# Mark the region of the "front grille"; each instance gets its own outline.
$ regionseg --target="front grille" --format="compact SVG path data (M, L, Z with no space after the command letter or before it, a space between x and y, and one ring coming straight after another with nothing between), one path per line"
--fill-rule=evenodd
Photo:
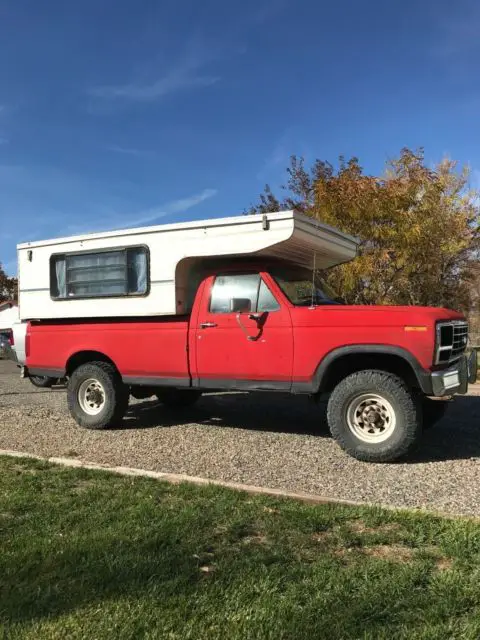
M436 364L450 363L459 359L466 350L468 341L468 323L461 321L437 323L436 358Z

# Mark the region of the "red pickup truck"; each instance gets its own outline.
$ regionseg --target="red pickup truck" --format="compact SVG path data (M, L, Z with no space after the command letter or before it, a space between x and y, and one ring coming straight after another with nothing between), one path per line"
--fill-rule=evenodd
M467 361L468 326L463 315L446 309L414 307L346 306L325 289L314 267L326 268L355 257L355 239L294 212L284 212L261 217L251 216L57 240L19 246L21 316L27 329L24 346L20 334L15 340L25 376L68 378L68 407L79 426L98 430L118 423L126 412L130 395L141 399L156 394L163 403L177 407L192 406L206 390L274 391L328 398L327 417L331 434L346 452L363 461L389 462L409 453L419 440L423 430L441 416L447 403L429 398L466 394L469 381L475 380L477 367L474 353Z
M30 375L69 376L68 405L75 420L84 427L98 430L118 422L126 411L130 394L140 399L155 394L168 405L190 406L207 390L278 391L309 395L329 394L328 423L333 436L343 449L360 460L388 462L408 453L422 435L424 396L444 396L467 391L468 366L464 354L467 342L467 324L460 314L443 309L411 307L343 306L330 299L317 287L312 295L309 273L289 265L274 266L246 263L205 276L197 291L189 317L100 320L30 322L27 332L27 367Z

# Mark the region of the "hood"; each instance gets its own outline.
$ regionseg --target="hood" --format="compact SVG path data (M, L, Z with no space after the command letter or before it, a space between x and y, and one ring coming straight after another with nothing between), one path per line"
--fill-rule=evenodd
M341 325L396 326L403 326L424 325L433 327L437 321L460 320L465 321L465 316L458 312L444 308L411 306L363 305L319 305L314 307L296 307L291 310L292 316L302 323L313 324L322 324L326 322Z

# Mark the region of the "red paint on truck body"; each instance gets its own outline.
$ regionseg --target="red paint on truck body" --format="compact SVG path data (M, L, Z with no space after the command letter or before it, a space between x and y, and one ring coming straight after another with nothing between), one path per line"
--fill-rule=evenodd
M191 381L199 386L208 381L224 381L227 388L232 381L274 381L286 384L311 382L318 366L329 353L341 347L357 345L384 345L404 349L426 370L432 369L436 322L441 320L464 319L462 315L446 309L415 307L351 306L333 305L310 308L293 306L271 277L260 268L250 267L247 271L259 273L279 303L280 310L264 314L260 334L258 322L244 314L238 319L236 313L214 314L209 311L210 294L214 279L213 275L205 279L198 289L191 315L187 317L170 317L139 319L113 319L98 321L46 321L31 323L27 333L29 348L26 364L28 369L65 371L71 358L82 351L96 351L111 359L123 377L147 379L160 378ZM422 332L406 331L406 326L427 327ZM216 326L205 327L205 322Z
M294 308L291 313L294 326L295 346L295 353L293 377L298 380L309 380L314 370L327 354L342 346L365 345L382 345L401 348L412 354L424 369L431 369L433 360L435 325L437 320L464 319L461 315L448 310L414 307L365 306L340 306L320 306L312 308ZM405 331L405 326L426 326L427 330L423 332L413 332Z
M31 323L27 333L30 337L30 348L26 363L29 369L48 369L65 370L70 358L83 351L93 351L101 353L114 362L117 368L123 376L140 377L154 377L159 376L175 378L189 378L187 346L188 318L168 319L157 319L122 321L113 319L107 322L97 322Z
M192 373L199 381L212 379L223 380L227 379L291 382L293 366L293 327L289 308L285 304L277 311L268 314L264 326L260 328L258 323L247 314L242 314L238 318L236 313L214 314L209 311L210 294L214 279L212 275L205 283L199 302L198 318L191 330L195 338L192 353ZM201 326L208 324L215 326Z

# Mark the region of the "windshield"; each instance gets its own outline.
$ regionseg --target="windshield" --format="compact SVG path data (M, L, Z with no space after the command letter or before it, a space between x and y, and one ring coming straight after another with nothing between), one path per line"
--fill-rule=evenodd
M323 277L317 272L314 279L312 270L286 266L270 269L270 273L290 302L296 306L303 306L318 305L324 305L341 304L337 295L329 285L325 281Z

